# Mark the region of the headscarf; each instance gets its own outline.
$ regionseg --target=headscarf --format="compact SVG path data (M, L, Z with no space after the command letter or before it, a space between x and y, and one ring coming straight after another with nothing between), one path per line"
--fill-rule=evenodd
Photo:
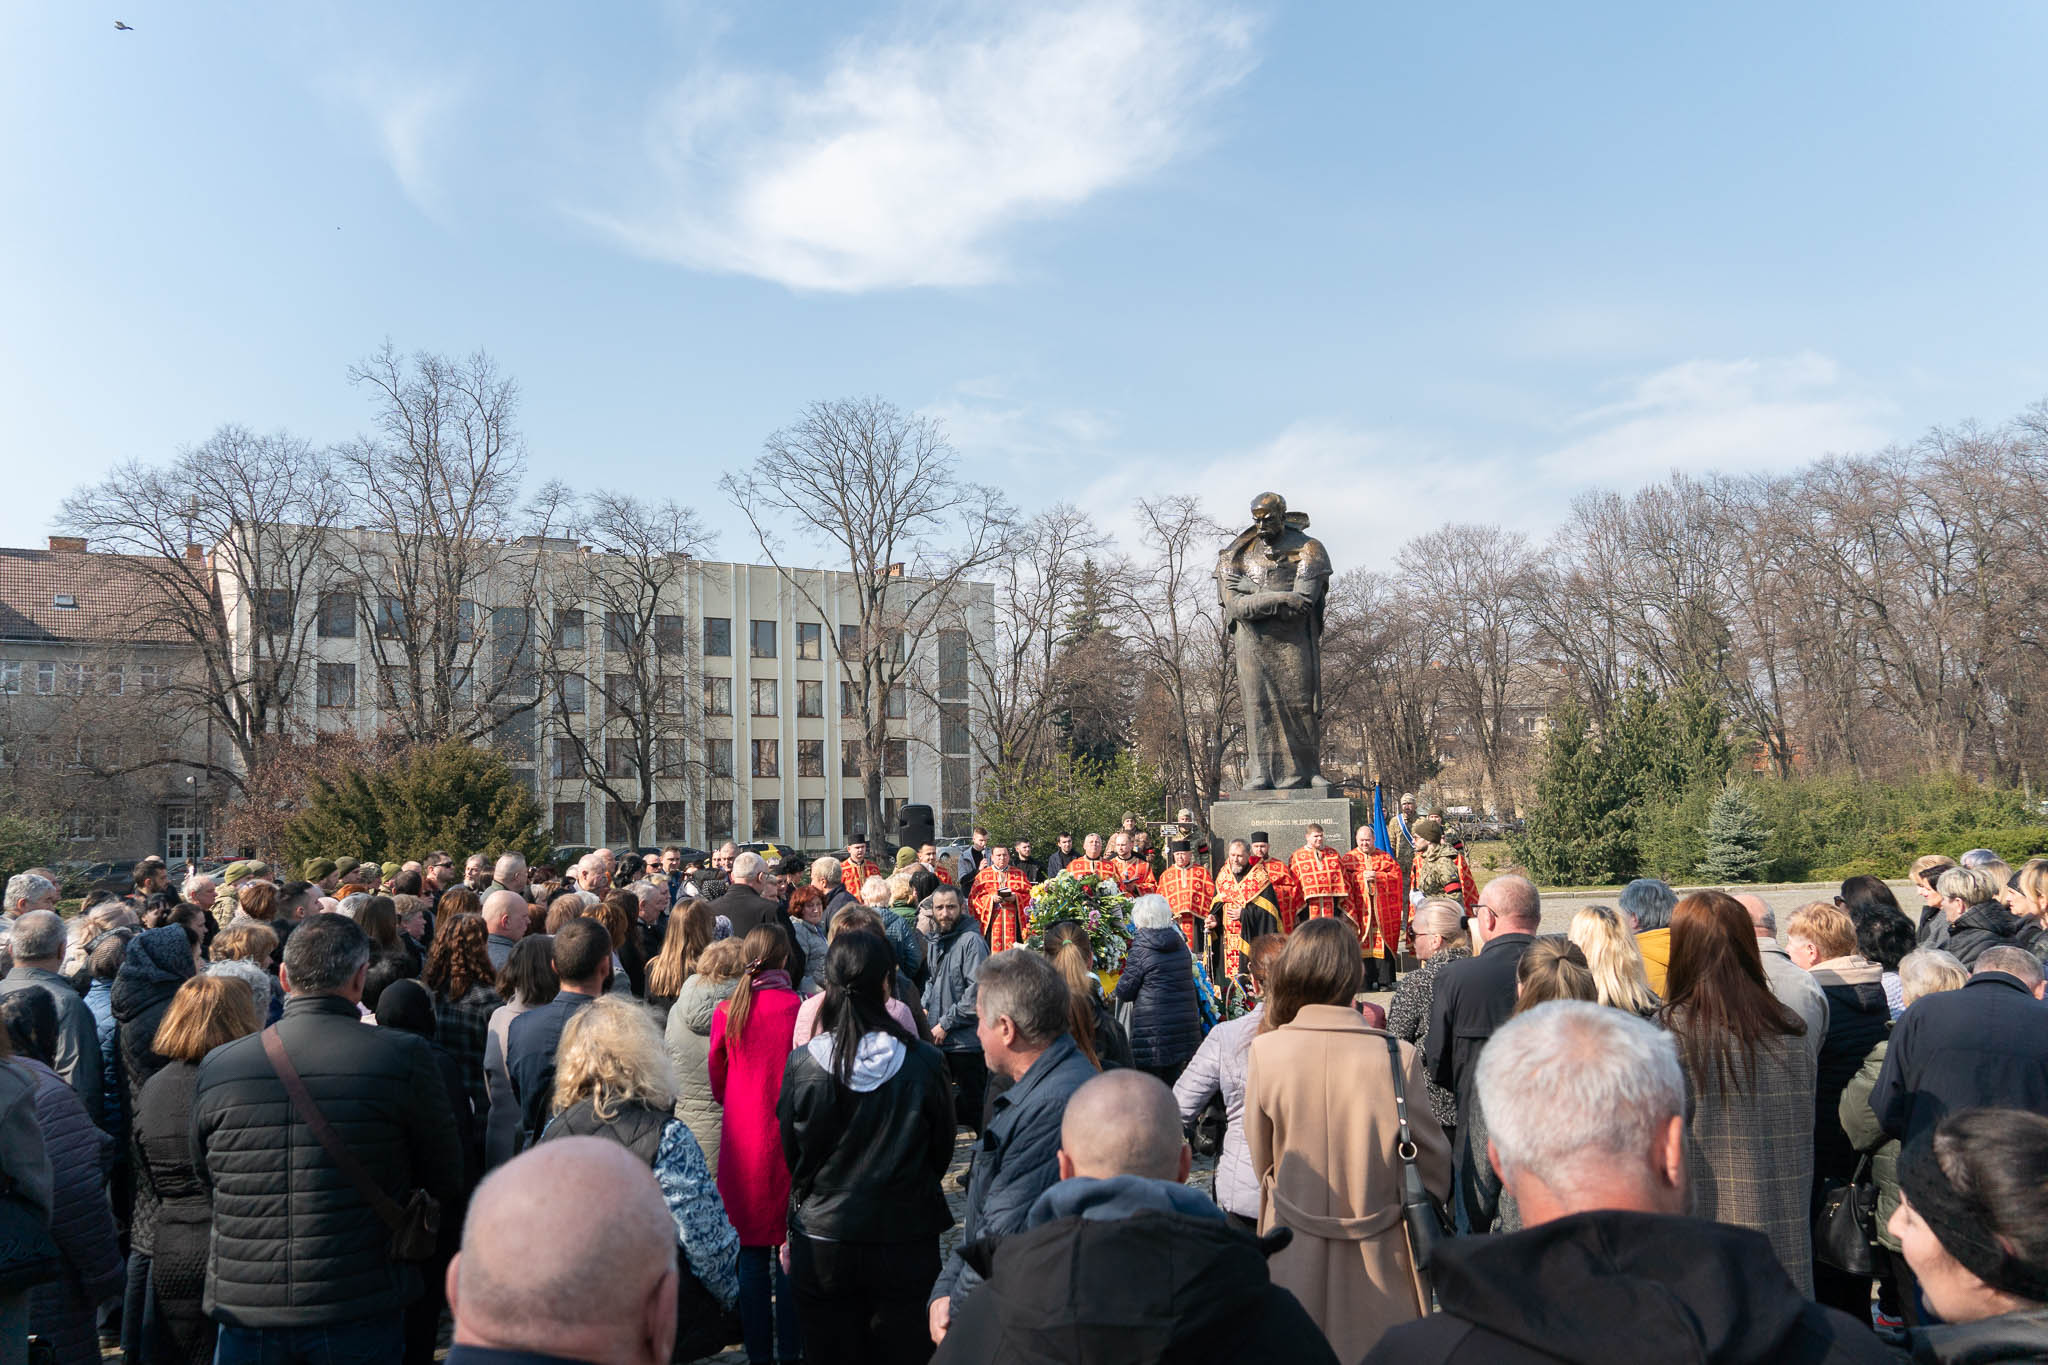
M2048 1302L2048 1267L2033 1266L2015 1257L1999 1239L1980 1199L1957 1188L1940 1164L1934 1149L1934 1128L1930 1127L1903 1148L1897 1165L1901 1193L1952 1257L1988 1286L2035 1303Z

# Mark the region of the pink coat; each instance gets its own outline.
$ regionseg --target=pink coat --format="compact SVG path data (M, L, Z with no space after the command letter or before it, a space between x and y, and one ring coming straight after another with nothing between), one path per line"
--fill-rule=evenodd
M784 972L762 972L742 1033L735 1038L726 1031L730 1000L715 1006L709 1039L708 1070L713 1093L723 1106L717 1187L742 1246L779 1246L787 1240L787 1220L791 1181L782 1152L777 1109L801 1000Z

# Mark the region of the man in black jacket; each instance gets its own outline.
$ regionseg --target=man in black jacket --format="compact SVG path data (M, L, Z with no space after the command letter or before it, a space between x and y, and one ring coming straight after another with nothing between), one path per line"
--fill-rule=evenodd
M1922 996L1893 1025L1884 1062L1868 1103L1885 1133L1910 1143L1949 1113L1975 1107L2016 1108L2048 1116L2048 1007L2039 1000L2043 973L2030 954L2016 950L1990 952L1962 989Z
M1719 1365L1862 1365L1898 1359L1862 1322L1803 1298L1759 1232L1682 1216L1689 1200L1684 1139L1685 1079L1671 1035L1626 1012L1585 1002L1556 1000L1515 1018L1493 1035L1477 1065L1476 1090L1488 1128L1487 1156L1519 1204L1525 1230L1500 1236L1461 1238L1439 1244L1429 1274L1441 1311L1390 1329L1366 1358L1366 1365L1553 1365L1557 1362L1712 1361Z
M1514 1013L1518 964L1540 924L1540 898L1536 886L1524 877L1509 875L1495 878L1481 890L1473 919L1482 948L1475 957L1448 964L1439 974L1433 993L1424 1050L1431 1080L1457 1097L1460 1119L1453 1205L1459 1231L1485 1230L1491 1220L1486 1207L1492 1202L1475 1175L1486 1158L1484 1151L1471 1151L1468 1140L1472 1077L1487 1040Z
M1210 1198L1184 1185L1192 1161L1172 1094L1154 1076L1118 1069L1089 1080L1073 1093L1065 1108L1057 1160L1060 1179L1034 1202L1023 1230L963 1248L963 1256L987 1281L961 1309L933 1361L998 1362L1057 1359L1089 1365L1128 1365L1165 1360L1265 1360L1336 1365L1331 1348L1297 1298L1270 1280L1260 1242L1231 1226Z
M193 1103L192 1132L198 1175L211 1191L212 1226L203 1306L220 1324L218 1362L402 1358L403 1306L423 1289L418 1267L390 1258L391 1231L364 1193L328 1152L291 1098L258 1033L213 1049L200 1066ZM400 1205L418 1188L447 1208L461 1198L463 1166L452 1107L429 1046L414 1034L363 1025L358 1009L370 956L369 939L346 917L322 915L302 926L287 943L281 974L289 998L275 1032L317 1110L381 1192Z
M601 922L579 916L562 925L551 942L551 961L561 988L554 1000L515 1017L506 1033L506 1070L521 1109L521 1147L530 1145L545 1127L553 1098L556 1053L568 1018L603 994L612 977L612 941Z
M789 941L789 961L787 969L793 982L801 980L807 971L805 956L791 929L785 904L768 893L768 867L758 853L742 852L732 862L731 889L717 901L716 913L728 919L734 938L743 939L757 924L772 923L781 927Z

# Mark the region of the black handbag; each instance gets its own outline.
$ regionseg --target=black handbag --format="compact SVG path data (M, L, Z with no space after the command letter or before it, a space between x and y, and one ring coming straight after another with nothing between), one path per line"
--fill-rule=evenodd
M743 1337L737 1311L725 1307L695 1274L679 1247L678 1252L678 1298L677 1339L670 1359L675 1362L697 1361L722 1351Z
M16 1184L10 1177L0 1176L0 1222L0 1297L9 1297L56 1279L63 1270L62 1255L51 1233L48 1217L35 1209L19 1194Z
M1875 1275L1875 1221L1876 1193L1874 1184L1867 1180L1871 1157L1862 1156L1849 1181L1833 1179L1823 1181L1812 1221L1812 1249L1815 1262L1851 1276Z
M1402 1163L1402 1209L1412 1262L1425 1288L1429 1285L1429 1272L1436 1248L1450 1235L1440 1207L1426 1189L1416 1160L1418 1153L1408 1122L1405 1084L1397 1039L1390 1033L1384 1035L1390 1057L1398 1126L1397 1152Z

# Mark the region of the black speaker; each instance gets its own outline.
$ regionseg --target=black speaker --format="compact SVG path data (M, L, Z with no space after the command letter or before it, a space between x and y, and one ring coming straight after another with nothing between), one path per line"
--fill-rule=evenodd
M933 809L928 805L916 804L902 806L899 811L895 843L899 848L906 847L914 849L926 843L935 841L935 829Z

